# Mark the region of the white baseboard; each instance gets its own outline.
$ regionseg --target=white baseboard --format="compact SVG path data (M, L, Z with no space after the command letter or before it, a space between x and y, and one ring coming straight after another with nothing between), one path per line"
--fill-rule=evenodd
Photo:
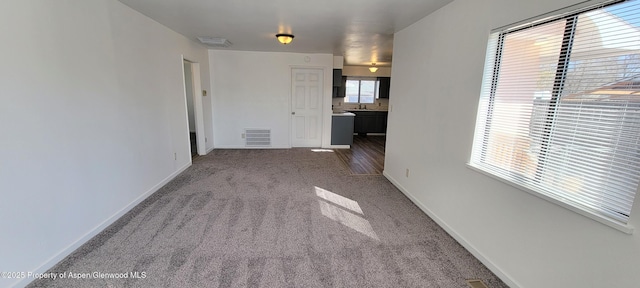
M460 244L495 274L510 287L514 288L523 287L485 256L484 254L477 250L474 246L434 213L425 205L416 198L396 180L385 171L383 171L383 175L397 188L427 215L432 219Z
M40 273L44 273L84 244L117 220L132 209L137 205L164 186L166 184L193 164L190 162L180 168L147 191L135 199L126 206L121 209L101 223L74 242L59 252L33 271L34 274ZM24 287L34 280L33 278L29 278L27 277L18 282L13 284L11 287Z

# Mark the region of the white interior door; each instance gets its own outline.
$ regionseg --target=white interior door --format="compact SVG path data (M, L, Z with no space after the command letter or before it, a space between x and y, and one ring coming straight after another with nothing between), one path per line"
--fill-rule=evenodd
M292 123L292 147L321 147L322 123L322 105L323 85L323 69L294 68L292 71Z

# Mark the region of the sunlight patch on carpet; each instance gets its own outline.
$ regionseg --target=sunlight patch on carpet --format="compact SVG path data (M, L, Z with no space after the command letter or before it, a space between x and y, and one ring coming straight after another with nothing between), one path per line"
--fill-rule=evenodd
M364 214L359 205L356 201L350 199L334 193L325 189L320 188L316 186L315 188L315 192L318 197L347 209L360 214Z
M349 211L353 211L362 215L363 213L357 202L324 189L316 187L316 195L322 199L318 199L318 201L322 215L371 238L379 241L379 239L369 221L362 217Z

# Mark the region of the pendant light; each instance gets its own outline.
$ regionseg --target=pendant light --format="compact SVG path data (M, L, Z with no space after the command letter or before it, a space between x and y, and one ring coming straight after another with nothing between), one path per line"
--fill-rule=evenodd
M378 67L375 67L376 63L372 63L372 67L369 67L369 69L371 73L375 73L378 69Z

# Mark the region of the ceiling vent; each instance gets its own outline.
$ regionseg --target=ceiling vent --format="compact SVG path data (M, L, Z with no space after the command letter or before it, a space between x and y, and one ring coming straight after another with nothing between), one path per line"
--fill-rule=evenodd
M227 39L219 37L197 37L200 42L211 47L217 47L224 48L228 47L232 45L232 43L227 40Z

